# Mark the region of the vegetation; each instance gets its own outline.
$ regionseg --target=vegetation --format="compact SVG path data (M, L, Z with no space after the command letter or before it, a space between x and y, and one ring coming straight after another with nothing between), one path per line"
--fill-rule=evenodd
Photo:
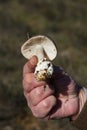
M4 130L29 130L27 129L36 130L41 130L45 129L49 130L53 129L58 130L56 129L63 130L61 129L68 130L76 130L69 125L65 126L66 121L62 121L62 126L60 121L46 122L40 121L34 118L31 113L27 107L26 101L23 95L22 82L22 70L23 66L26 61L22 55L20 49L22 44L28 39L28 34L30 37L39 34L44 34L49 36L55 41L58 48L58 56L54 62L54 64L62 66L71 76L73 76L78 83L86 86L87 82L87 42L87 5L87 1L85 0L30 0L0 0L0 121L1 119L0 127ZM9 121L13 118L13 122ZM33 123L28 123L31 121ZM14 122L16 122L15 124L14 126Z

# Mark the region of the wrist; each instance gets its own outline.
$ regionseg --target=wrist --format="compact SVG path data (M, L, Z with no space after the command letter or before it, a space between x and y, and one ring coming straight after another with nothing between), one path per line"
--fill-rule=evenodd
M87 99L86 97L86 93L83 87L81 88L80 89L80 90L78 94L78 100L79 104L78 102L79 106L78 113L77 114L72 116L71 118L72 120L76 120L81 112Z
M86 94L83 88L80 90L79 97L79 115L82 110L86 101Z

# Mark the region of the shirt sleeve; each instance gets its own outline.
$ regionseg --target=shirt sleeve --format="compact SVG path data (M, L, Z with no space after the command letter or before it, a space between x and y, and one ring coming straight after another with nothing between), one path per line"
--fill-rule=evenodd
M87 100L87 88L83 87L84 90L86 95L86 102Z
M86 130L87 128L87 89L85 87L84 89L86 96L86 103L85 103L83 108L80 114L76 120L74 121L72 121L72 125L73 125L78 128L80 129L78 130Z

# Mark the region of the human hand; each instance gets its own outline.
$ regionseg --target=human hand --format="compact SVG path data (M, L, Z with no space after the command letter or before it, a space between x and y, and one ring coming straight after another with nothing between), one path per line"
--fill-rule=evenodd
M47 117L48 113L50 112L54 105L55 106L56 104L56 99L53 94L54 94L54 89L52 85L47 83L44 81L37 81L33 72L34 72L36 64L37 64L37 59L38 58L34 57L28 61L25 65L23 71L23 80L24 94L27 100L28 105L32 112L35 117L42 118Z
M64 70L59 67L54 67L54 73L52 77L49 81L37 81L34 75L34 73L35 67L37 63L37 59L36 57L32 57L25 65L23 71L23 80L24 94L26 98L28 105L32 112L35 117L39 118L54 119L58 119L70 116L74 119L76 118L80 109L79 106L79 95L80 89L74 80L64 72Z

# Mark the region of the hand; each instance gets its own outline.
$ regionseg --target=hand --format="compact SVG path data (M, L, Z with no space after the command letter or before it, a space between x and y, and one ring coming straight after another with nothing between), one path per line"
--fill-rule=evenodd
M54 73L52 77L49 81L37 81L34 74L35 67L38 61L36 57L35 56L29 60L25 65L23 69L23 80L24 94L26 98L28 105L32 112L34 116L38 118L55 119L59 119L65 117L72 116L72 117L74 120L77 116L80 109L79 106L79 95L80 89L74 80L69 76L59 67L54 67Z

